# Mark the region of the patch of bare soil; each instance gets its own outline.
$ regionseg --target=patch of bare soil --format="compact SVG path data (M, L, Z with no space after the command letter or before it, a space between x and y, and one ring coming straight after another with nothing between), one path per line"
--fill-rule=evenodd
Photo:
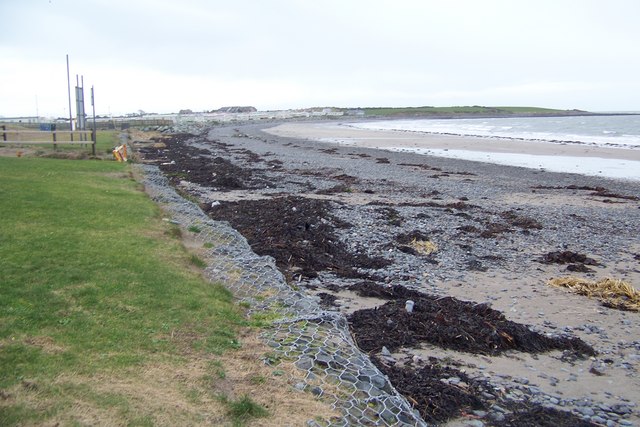
M362 254L351 254L333 231L335 227L350 227L347 224L330 215L329 201L299 197L281 197L268 200L249 200L234 202L222 202L214 206L202 206L211 218L218 220L226 220L246 238L254 251L258 254L271 256L290 282L300 277L313 278L321 271L330 271L342 277L353 278L370 278L373 274L362 270L374 270L390 265L389 261L382 258L372 258Z

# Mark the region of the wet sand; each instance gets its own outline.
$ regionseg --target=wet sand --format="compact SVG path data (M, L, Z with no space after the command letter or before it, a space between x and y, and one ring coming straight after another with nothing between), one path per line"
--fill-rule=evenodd
M619 148L610 148L581 144L554 143L539 141L473 137L398 131L361 129L349 126L345 123L285 123L265 130L271 134L282 137L295 138L337 143L341 145L383 149L428 149L459 150L494 153L507 153L552 156L583 157L640 161L640 150L635 150Z

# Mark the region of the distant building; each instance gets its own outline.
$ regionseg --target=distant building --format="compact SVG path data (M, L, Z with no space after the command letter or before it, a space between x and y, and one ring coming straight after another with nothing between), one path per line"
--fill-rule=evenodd
M0 122L11 123L39 123L43 118L35 116L23 116L21 117L0 117Z
M363 116L365 115L365 111L361 109L351 109L345 111L344 114L350 116Z
M217 110L218 112L225 113L250 113L257 112L257 108L250 106L229 106L227 107L223 107Z

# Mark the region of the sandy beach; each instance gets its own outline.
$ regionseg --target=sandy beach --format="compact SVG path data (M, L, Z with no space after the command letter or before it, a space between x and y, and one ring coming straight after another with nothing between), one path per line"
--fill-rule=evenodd
M640 420L637 403L640 399L640 326L637 312L616 309L590 298L547 285L549 279L573 276L594 281L613 276L637 287L640 282L640 184L635 182L506 166L381 149L390 147L477 148L475 139L360 130L331 123L285 123L213 127L203 134L148 153L149 160L160 165L181 190L198 199L212 218L227 221L245 236L256 253L272 257L290 284L329 310L345 316L358 343L391 379L416 374L436 365L454 369L436 382L450 388L416 390L399 383L393 385L423 407L447 407L437 424L464 425L473 420L488 426L501 426L524 408L536 416L547 410L556 425L636 425ZM469 333L462 330L443 342L424 339L406 346L397 343L393 337L427 336L422 326L403 314L407 294L418 301L416 310L425 310L430 297L461 305L459 316L442 306L433 316L438 337L446 337L457 320L473 327ZM616 159L639 155L632 150L491 140L483 149L563 155ZM534 334L521 344L543 337L578 339L594 352L581 353L566 347L533 352L515 344L511 332L482 329L503 321L525 325ZM449 401L428 400L462 390L473 390L482 407L477 413L461 412ZM497 337L506 348L482 347L457 351L458 336L468 336L469 343L483 345ZM474 384L484 384L479 392Z
M448 135L439 135L411 132L359 129L344 123L286 123L269 128L267 132L281 137L309 139L326 142L333 142L341 145L383 149L395 148L400 149L435 149L462 150L495 153L507 153L552 156L587 157L640 161L640 150L613 148L608 148L583 144L560 144L537 141L528 141L494 138L479 138Z

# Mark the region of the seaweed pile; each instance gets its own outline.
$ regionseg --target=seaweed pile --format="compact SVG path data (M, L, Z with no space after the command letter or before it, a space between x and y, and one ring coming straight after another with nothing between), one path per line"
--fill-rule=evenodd
M380 307L356 311L348 318L353 337L360 348L369 352L374 363L390 380L396 389L412 402L426 421L432 423L441 423L457 416L463 416L475 410L485 412L491 410L497 402L508 409L505 414L495 412L489 425L504 426L594 426L591 422L585 421L573 414L526 401L514 402L494 394L491 386L486 382L471 378L462 371L448 366L442 366L437 358L431 357L428 362L410 359L402 363L379 356L402 347L414 347L427 343L447 349L494 356L509 350L533 353L539 353L554 350L564 350L563 357L584 358L595 354L594 349L578 338L550 337L538 333L521 324L506 320L503 314L490 308L487 304L476 304L449 297L438 297L425 294L399 286L382 286L369 280L349 286L350 290L362 296L379 298L390 301ZM412 312L407 312L405 304L408 299L414 302Z
M556 251L545 254L539 259L536 261L546 264L567 264L567 270L574 272L582 272L584 273L593 272L594 270L586 266L601 266L601 264L594 259L587 256L587 255L567 250L564 251Z
M361 270L373 270L387 267L392 262L380 257L373 258L363 254L352 254L334 233L334 227L349 227L349 224L341 221L331 215L328 201L290 196L263 200L246 200L235 202L220 202L212 206L202 206L211 218L218 220L226 220L246 238L254 251L260 255L272 256L288 281L317 277L319 271L332 272L341 277L350 278L372 278L372 274Z
M540 353L555 350L564 350L573 353L576 357L595 356L595 350L578 338L558 337L550 337L531 330L526 326L506 319L503 313L493 309L487 304L477 304L450 297L440 297L425 294L398 286L386 287L370 282L350 287L362 296L372 296L390 300L382 306L356 311L348 317L357 345L366 352L379 352L383 346L390 350L394 350L404 347L413 347L423 343L428 343L442 348L478 354L497 355L509 350L514 350L531 353ZM414 302L413 312L408 312L405 307L407 299Z
M184 180L221 191L263 188L271 183L267 180L249 168L243 168L220 156L213 156L211 152L188 143L189 140L196 137L190 134L176 134L158 139L158 143L153 147L140 147L139 151L147 163L156 164L175 185Z

